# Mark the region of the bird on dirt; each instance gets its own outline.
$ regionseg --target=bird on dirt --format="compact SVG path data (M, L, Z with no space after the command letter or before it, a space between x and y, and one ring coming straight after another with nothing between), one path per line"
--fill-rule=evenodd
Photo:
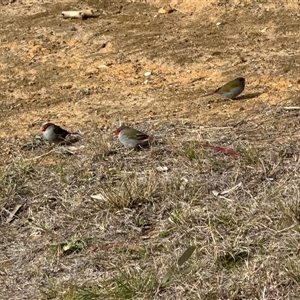
M135 129L127 126L122 125L112 133L118 136L119 141L127 148L132 149L138 148L139 146L143 146L149 144L149 141L153 139L153 136L150 136Z
M245 78L241 77L239 77L227 83L214 91L204 95L202 96L207 96L215 94L217 94L221 95L222 98L227 99L235 99L238 95L242 93L245 87Z
M52 123L46 123L42 125L41 129L43 133L43 137L51 144L59 144L65 141L66 136L73 133L71 133L64 129L59 126Z

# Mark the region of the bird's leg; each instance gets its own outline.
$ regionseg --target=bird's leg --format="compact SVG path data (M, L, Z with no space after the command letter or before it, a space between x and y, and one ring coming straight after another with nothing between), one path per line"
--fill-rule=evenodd
M49 145L47 149L48 151L53 149L55 145L55 143L49 143Z

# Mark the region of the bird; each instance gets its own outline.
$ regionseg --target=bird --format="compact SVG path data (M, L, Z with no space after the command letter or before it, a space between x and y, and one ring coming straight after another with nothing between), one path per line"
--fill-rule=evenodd
M52 123L46 123L42 125L41 129L43 133L43 137L51 144L59 144L65 141L66 136L73 133L71 133L64 129L59 126Z
M141 146L143 146L149 144L149 141L153 139L153 137L141 132L136 129L123 125L122 125L114 131L114 135L117 135L119 140L126 148L131 149L135 149Z
M214 91L204 95L202 96L207 96L215 94L220 94L222 98L227 99L235 99L238 95L242 93L245 87L245 78L241 77L239 77L227 83L221 87L220 87Z

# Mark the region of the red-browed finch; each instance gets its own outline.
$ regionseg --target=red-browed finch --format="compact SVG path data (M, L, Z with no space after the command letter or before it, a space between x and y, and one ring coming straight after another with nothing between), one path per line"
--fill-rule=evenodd
M67 135L70 134L72 134L59 126L52 123L46 123L44 124L43 124L41 129L43 133L43 137L47 140L48 140L51 145L51 143L58 144L64 142Z
M119 141L127 148L132 149L136 148L140 146L146 145L150 142L149 141L153 139L153 136L150 136L135 129L127 126L120 126L119 128L114 131L114 134L118 136Z
M220 94L222 98L229 99L233 99L237 97L238 95L242 93L245 87L245 78L241 77L239 77L227 83L214 91L204 95L202 96L207 96L215 94Z

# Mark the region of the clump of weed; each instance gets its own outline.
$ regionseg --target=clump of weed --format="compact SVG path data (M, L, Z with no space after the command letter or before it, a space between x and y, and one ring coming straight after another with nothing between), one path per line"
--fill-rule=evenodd
M154 201L157 193L157 183L153 174L149 172L149 174L139 176L135 174L133 176L127 175L121 178L115 182L106 182L102 184L96 195L92 196L95 200L106 203L109 207L122 208L131 208L143 203L147 202L148 203Z

